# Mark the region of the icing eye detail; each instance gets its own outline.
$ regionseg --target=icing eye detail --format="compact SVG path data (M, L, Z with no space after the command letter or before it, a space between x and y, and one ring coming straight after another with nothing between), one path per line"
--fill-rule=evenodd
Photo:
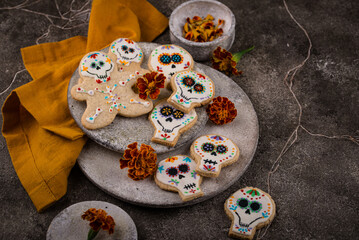
M163 54L159 55L158 60L162 65L169 65L171 62L171 57L170 55L166 53L161 53Z
M93 63L92 62L90 66L92 67L90 68L96 68L96 63L94 62Z
M224 154L228 152L228 147L224 145L218 145L216 151L218 152L216 153L223 154Z
M184 163L185 164L180 164L178 167L180 173L184 174L190 171L190 169L189 165Z
M99 64L99 66L102 66L100 67L104 66L104 62L102 61L100 61Z
M181 64L183 61L183 57L178 53L173 53L171 56L172 61L176 64Z
M249 203L248 200L244 198L241 198L237 200L237 204L240 208L244 209L248 207Z
M250 209L254 212L258 213L262 208L262 204L256 201L253 201L250 205Z
M123 51L127 51L128 49L129 48L125 45L122 45L121 48Z
M178 175L178 169L175 167L168 167L170 168L166 169L166 174L170 177L174 177Z
M201 149L205 152L212 152L215 148L215 146L211 143L207 143L209 142L202 144Z
M129 52L132 53L135 51L133 48L129 48Z
M172 115L173 111L173 108L168 106L165 106L161 108L160 112L163 116L167 117L171 115Z
M173 113L173 117L176 119L181 119L184 115L184 113L183 112L179 110L175 110Z
M188 76L185 77L181 80L182 84L188 87L191 87L196 84L195 83L194 79Z
M194 85L193 90L197 93L203 93L204 91L204 86L201 84L198 83Z

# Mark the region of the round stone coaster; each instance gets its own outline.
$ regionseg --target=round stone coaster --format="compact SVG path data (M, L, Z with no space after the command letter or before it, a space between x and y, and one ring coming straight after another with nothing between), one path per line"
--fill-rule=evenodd
M86 108L86 102L81 102L73 99L70 93L72 88L78 81L80 77L77 69L74 73L70 81L68 89L68 103L71 114L80 128L84 131L87 136L99 144L109 149L120 152L124 152L128 144L136 141L150 145L155 149L157 153L164 153L175 150L187 142L193 140L203 128L207 121L208 117L205 111L205 107L196 108L196 112L198 117L197 121L191 129L181 134L177 143L174 147L167 146L151 142L151 139L154 133L154 128L148 120L148 113L139 117L131 118L123 117L118 115L111 124L103 128L92 130L84 128L81 122L81 118ZM138 43L144 53L144 59L141 66L142 68L147 69L148 57L153 50L160 45L152 43ZM161 89L161 93L156 101L153 101L155 105L159 100L169 97L172 92L166 89ZM107 47L101 51L105 53L109 52ZM199 69L196 62L194 70L199 70Z
M82 219L81 217L84 212L90 208L102 209L106 211L108 215L112 216L115 222L114 234L109 235L108 231L100 230L95 239L98 240L104 239L128 240L137 240L137 232L136 227L132 219L127 213L117 206L106 202L98 201L85 201L72 205L61 212L53 219L48 229L46 237L47 240L70 240L87 239L88 232L90 228L89 224L90 222Z
M213 80L216 88L216 96L221 96L228 97L235 105L238 111L238 115L234 121L228 124L220 126L214 124L209 120L203 129L197 130L196 136L200 136L210 134L216 134L226 136L235 142L239 148L240 152L239 160L233 164L223 168L218 178L204 178L201 186L204 196L188 202L183 202L177 193L161 190L155 183L153 177L140 181L134 181L127 176L128 168L120 169L119 160L123 155L119 153L105 148L91 141L88 142L83 149L78 159L79 166L87 177L96 185L106 192L115 197L134 204L152 207L174 207L190 205L206 200L216 195L225 190L240 178L250 164L256 149L259 133L259 127L256 113L250 100L244 92L238 85L225 75L207 66L196 63L197 71L203 72ZM158 154L158 162L168 157L181 154L190 156L190 147L194 139L189 140L172 152ZM195 131L192 128L188 131Z

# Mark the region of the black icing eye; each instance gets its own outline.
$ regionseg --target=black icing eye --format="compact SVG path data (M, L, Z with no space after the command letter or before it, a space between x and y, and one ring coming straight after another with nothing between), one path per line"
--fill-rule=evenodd
M187 86L188 87L192 87L195 83L194 79L188 76L187 76L183 78L182 81L183 85Z
M91 68L96 68L96 63L92 62L94 63L91 63L91 66L90 64Z
M172 54L172 58L171 56L173 62L176 64L179 64L183 62L183 60L182 56L178 53L176 53Z
M243 198L237 200L237 204L241 209L242 207L242 209L247 207L249 203L247 199Z
M180 164L178 167L180 173L184 174L188 172L189 172L190 168L188 164Z
M194 85L193 90L197 93L203 93L204 92L204 88L202 84L197 83L197 84Z
M258 213L262 208L262 207L261 203L257 202L258 201L254 201L250 204L250 208L253 212L257 212Z
M166 174L170 177L174 177L178 175L178 169L175 167L170 167L166 170Z
M99 64L99 66L102 66L100 67L104 66L104 62L102 61L100 61Z
M173 113L173 117L176 119L181 119L184 115L184 113L183 112L179 110L175 110Z
M134 52L134 49L133 48L129 48L129 52L132 53Z
M122 45L121 49L124 51L127 51L128 49L129 48L125 45Z
M168 106L165 106L161 108L160 112L163 116L167 117L171 115L172 115L173 111L173 108Z
M212 152L215 148L215 146L211 143L203 143L201 147L204 152Z
M216 151L218 152L216 153L223 154L227 153L228 149L228 147L224 145L218 145Z
M167 65L171 63L171 58L169 54L164 53L160 55L159 58L159 62L163 64L163 65Z

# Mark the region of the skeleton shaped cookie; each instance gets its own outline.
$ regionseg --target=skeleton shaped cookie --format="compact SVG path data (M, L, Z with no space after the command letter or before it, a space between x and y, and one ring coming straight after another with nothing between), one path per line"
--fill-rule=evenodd
M150 122L151 122L155 129L155 131L151 141L162 144L171 146L175 146L181 133L186 131L194 125L197 119L197 115L194 109L190 113L185 113L177 109L170 104L165 101L166 100L161 100L154 108L149 117Z
M194 161L190 158L184 155L178 155L166 159L159 162L157 171L155 175L155 181L158 186L163 189L166 190L178 192L180 196L183 201L187 201L203 196L203 193L200 188L202 177L196 173L195 169L196 165Z
M178 73L173 76L171 80L171 85L173 92L167 101L175 106L179 109L187 113L191 111L195 107L207 104L213 99L215 94L214 89L215 91L214 85L211 79L207 76L203 74L191 70L187 70Z
M227 214L232 220L232 222L229 233L229 236L250 239L254 237L256 230L261 228L267 225L274 219L276 206L272 198L268 194L257 188L250 187L246 187L239 190L230 196L227 200L225 204L225 210Z
M200 174L207 177L218 177L220 173L221 168L229 165L237 161L239 157L240 152L236 144L231 140L226 137L217 135L205 135L207 136L202 136L196 139L191 146L191 155L193 159L197 162L196 171Z
M191 55L187 51L180 47L175 45L163 45L158 47L151 52L150 58L148 62L148 66L151 71L156 71L162 73L166 76L166 82L165 86L169 85L171 77L176 73L180 71L192 69L194 62Z
M80 62L79 69L80 78L78 82L71 90L71 94L74 99L87 102L87 107L82 117L81 121L84 127L88 129L94 129L103 127L111 123L117 114L128 117L136 117L147 113L151 111L153 105L151 101L143 101L131 88L136 80L135 78L128 79L129 72L119 72L117 69L117 65L108 56L101 52L92 52L85 55ZM139 71L137 75L140 75Z

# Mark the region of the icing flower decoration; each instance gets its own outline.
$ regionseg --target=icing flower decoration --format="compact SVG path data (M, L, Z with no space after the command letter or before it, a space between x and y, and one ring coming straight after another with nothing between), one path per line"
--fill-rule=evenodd
M83 220L85 220L90 221L90 225L91 229L89 231L87 240L93 240L101 229L108 231L109 234L113 234L114 232L115 223L113 218L109 215L107 215L107 212L101 209L90 208L81 216Z
M233 54L228 51L218 46L214 51L213 54L211 61L212 59L212 67L217 70L224 72L227 75L233 74L234 75L239 75L243 72L236 69L236 66L241 57L246 53L249 52L254 49L254 45L252 47L239 52L232 55Z
M128 173L128 177L136 181L145 179L146 178L154 173L156 169L157 155L154 149L150 145L142 144L139 151L137 147L138 143L135 142L127 146L129 147L124 152L123 158L120 159L120 168L122 169L127 167L129 168Z
M231 102L228 98L219 96L213 99L213 103L209 104L206 110L210 120L216 124L219 125L223 125L229 123L233 121L237 115L237 111L233 102Z
M136 87L138 88L139 92L139 96L141 99L146 100L148 96L152 100L158 99L157 98L160 93L160 88L164 88L165 84L166 77L161 73L155 72L150 72L137 79Z
M221 36L223 33L223 29L219 27L224 24L224 20L220 19L218 20L218 24L216 27L213 21L214 19L213 15L208 14L206 18L202 18L198 16L194 16L192 19L188 17L185 24L183 28L183 36L188 40L198 42L207 42L212 41L217 38Z

